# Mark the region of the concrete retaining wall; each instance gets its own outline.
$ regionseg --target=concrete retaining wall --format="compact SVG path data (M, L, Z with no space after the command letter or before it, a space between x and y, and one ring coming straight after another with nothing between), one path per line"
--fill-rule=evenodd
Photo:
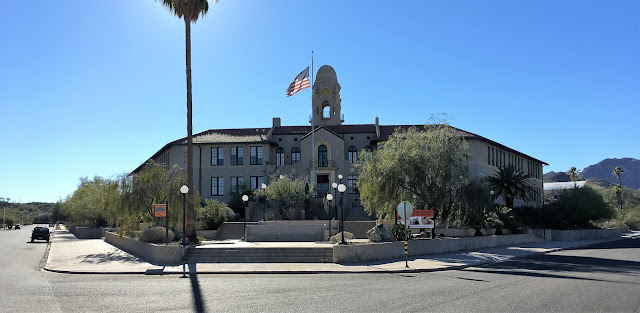
M68 230L78 239L99 239L105 236L105 230L102 228L92 228L73 226L68 226Z
M214 239L216 236L218 232L218 230L197 230L197 236L199 236L203 237L207 239Z
M173 265L180 264L186 251L182 246L178 245L168 245L170 246L152 244L125 237L120 238L117 233L105 232L105 242L110 244L150 263L158 265Z
M464 250L469 250L512 245L533 242L538 240L534 234L520 234L516 235L510 235L490 236L474 237L454 238L427 240L410 240L408 249L410 256L454 252ZM404 257L404 242L392 242L361 244L339 245L334 246L333 257L333 263L353 263L395 259Z
M619 236L623 233L628 231L628 226L627 228L599 229L593 229L571 230L551 230L551 240L558 241L571 241L603 238L615 236Z
M259 225L247 225L246 229L247 241L252 242L263 242L267 241L274 242L281 242L286 241L290 242L311 241L322 241L326 240L325 234L326 232L326 225L289 225L267 224L261 224Z

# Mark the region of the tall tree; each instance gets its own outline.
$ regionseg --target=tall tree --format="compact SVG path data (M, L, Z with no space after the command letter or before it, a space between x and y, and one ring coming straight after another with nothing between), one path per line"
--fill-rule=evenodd
M192 89L191 66L191 47L190 24L197 22L198 18L205 15L208 11L208 0L162 0L162 4L169 9L170 12L174 14L179 18L184 20L185 26L186 65L187 97L187 185L189 189L187 196L187 234L194 243L196 240L195 217L194 198L193 175L192 128ZM217 0L213 1L217 4Z
M288 220L293 218L289 213L288 206L294 205L302 201L306 198L308 192L305 194L305 186L309 183L303 179L298 177L293 179L286 175L282 175L282 177L278 178L273 174L270 178L270 183L265 190L259 189L253 193L259 196L266 196L267 200L278 201L279 212L283 220Z
M620 208L621 212L622 210L622 205L623 201L622 200L622 192L621 179L621 175L624 171L623 170L620 166L618 166L613 169L613 174L618 178L619 182L618 186L617 187L617 192L618 204Z
M570 177L570 178L574 183L574 187L576 187L576 181L579 179L580 175L580 171L574 166L575 167L571 167L567 173Z
M387 216L393 216L398 203L404 200L411 200L418 209L434 209L438 218L445 220L457 216L456 211L455 200L468 180L467 173L468 145L458 133L444 121L444 124L428 125L421 129L413 128L406 130L397 129L378 149L360 160L360 174L357 184L365 210L371 215L375 214L380 218Z
M494 191L494 195L493 196L494 200L499 196L503 197L505 204L508 208L513 208L514 198L517 196L521 197L526 200L532 196L534 192L533 188L529 182L530 176L517 169L512 165L507 165L507 166L499 169L495 174L488 177L487 180Z

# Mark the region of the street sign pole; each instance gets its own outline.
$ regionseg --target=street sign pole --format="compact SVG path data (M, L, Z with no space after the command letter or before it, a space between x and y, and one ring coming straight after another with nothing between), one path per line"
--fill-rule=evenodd
M405 248L404 252L405 256L405 267L408 268L409 268L408 263L408 228L407 223L408 217L406 207L406 201L403 202L403 203L405 227Z

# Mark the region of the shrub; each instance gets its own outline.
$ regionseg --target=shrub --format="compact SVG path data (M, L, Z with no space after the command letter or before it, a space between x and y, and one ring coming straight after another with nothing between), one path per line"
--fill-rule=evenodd
M335 243L341 242L342 237L342 233L340 231L339 233L331 237L330 237L329 241ZM345 231L344 234L345 241L348 241L354 238L353 234Z
M205 228L209 230L213 230L217 229L227 220L228 216L227 212L229 208L225 204L212 199L206 199L206 205L199 210L199 214L205 223Z
M545 205L540 212L543 219L541 221L544 227L557 229L576 228L587 228L591 226L591 222L597 222L609 219L614 216L614 211L604 200L601 194L589 187L586 186L582 188L575 188L563 191L560 195L560 199L558 201Z
M394 224L391 230L392 234L394 240L399 241L404 241L405 239L405 226L403 225L398 224Z
M165 242L166 231L166 227L153 227L145 230L140 236L139 240L142 241L152 243L161 243ZM169 229L168 236L169 241L172 241L175 237L174 233Z

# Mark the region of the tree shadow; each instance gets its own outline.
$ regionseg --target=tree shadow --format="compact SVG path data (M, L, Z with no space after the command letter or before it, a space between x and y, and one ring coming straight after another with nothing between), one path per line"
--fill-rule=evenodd
M112 252L102 253L89 254L85 255L79 257L84 259L80 262L83 263L98 264L102 263L111 262L137 261L141 261L139 258L121 254L114 251L110 251Z
M196 263L188 263L189 271L189 277L191 285L193 298L193 305L196 312L206 312L205 305L203 299L202 293L197 276Z
M465 269L462 271L525 276L576 279L580 280L613 282L615 281L580 277L571 275L571 273L605 273L640 277L640 262L636 261L621 260L593 257L583 256L552 254L540 254L525 258L499 263ZM572 249L573 251L582 250L605 249L632 248L640 248L640 239L633 242L618 242L615 244L593 246L589 247ZM640 279L638 283L630 283L628 284L636 285L640 284Z

